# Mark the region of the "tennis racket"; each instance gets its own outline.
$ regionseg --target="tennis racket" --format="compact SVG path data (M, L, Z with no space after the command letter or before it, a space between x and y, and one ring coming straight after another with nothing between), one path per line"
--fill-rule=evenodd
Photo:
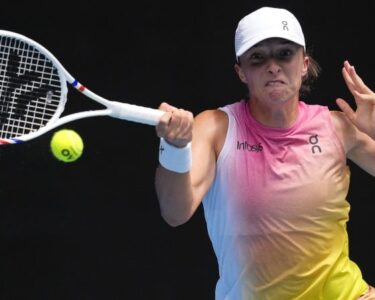
M119 102L108 100L92 92L77 81L62 65L53 54L41 45L31 39L20 34L0 29L0 144L15 144L33 139L65 123L84 118L98 116L107 116L149 125L156 125L164 112L160 110ZM87 97L88 97L106 107L102 109L82 111L62 116L67 100L68 83Z

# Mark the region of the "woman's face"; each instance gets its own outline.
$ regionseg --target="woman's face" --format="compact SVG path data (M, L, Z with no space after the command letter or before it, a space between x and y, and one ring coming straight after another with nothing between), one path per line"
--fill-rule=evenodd
M250 93L250 99L272 104L283 103L292 99L299 100L299 92L302 82L302 78L307 72L309 60L304 54L303 48L295 43L283 39L275 38L262 41L251 48L239 58L239 64L235 64L235 69L241 81L247 85Z

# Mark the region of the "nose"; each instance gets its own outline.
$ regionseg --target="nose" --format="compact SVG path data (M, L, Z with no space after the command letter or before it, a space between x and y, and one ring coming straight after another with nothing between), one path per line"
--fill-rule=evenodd
M274 59L270 59L267 66L267 72L269 72L271 74L275 74L279 73L281 69L280 67Z

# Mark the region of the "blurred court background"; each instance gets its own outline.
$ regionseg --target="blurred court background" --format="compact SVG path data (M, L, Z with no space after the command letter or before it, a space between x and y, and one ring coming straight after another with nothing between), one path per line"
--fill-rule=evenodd
M84 155L74 164L64 164L54 159L49 151L49 141L54 131L26 144L0 146L0 300L16 299L86 300L93 299L213 299L218 272L215 257L207 235L202 209L184 226L172 229L161 219L154 189L154 174L158 161L158 140L152 127L103 117L75 121L61 127L75 129L85 141ZM72 2L34 1L1 3L0 28L21 33L39 42L53 53L73 76L93 91L109 99L157 108L162 100L196 113L209 108L215 108L236 101L245 95L245 89L236 77L234 70L234 31L240 18L260 6L284 7L295 13L303 26L308 47L322 67L322 73L307 102L324 104L336 110L335 97L343 97L354 104L341 76L341 65L348 58L371 88L375 90L373 33L375 28L373 20L374 3L365 1L350 3L343 1L226 1L220 4L215 1L138 1L129 2L109 1L97 3L89 1ZM375 180L349 162L353 173L349 199L352 206L349 229L351 257L361 268L367 281L375 285L374 206ZM70 89L66 112L99 107L76 91Z

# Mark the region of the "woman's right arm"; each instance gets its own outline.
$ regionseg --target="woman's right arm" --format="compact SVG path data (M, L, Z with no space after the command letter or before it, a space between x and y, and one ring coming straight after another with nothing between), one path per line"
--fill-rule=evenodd
M179 110L164 103L159 108L167 112L162 118L156 129L158 136L164 138L168 143L177 147L185 147L191 140L192 154L192 166L189 172L179 173L167 169L160 165L157 169L155 179L156 191L162 216L169 225L174 226L180 225L188 221L195 212L201 203L213 180L215 175L216 159L224 141L226 133L227 122L227 118L224 112L217 110L209 110L201 113L193 119L192 114L183 110Z

